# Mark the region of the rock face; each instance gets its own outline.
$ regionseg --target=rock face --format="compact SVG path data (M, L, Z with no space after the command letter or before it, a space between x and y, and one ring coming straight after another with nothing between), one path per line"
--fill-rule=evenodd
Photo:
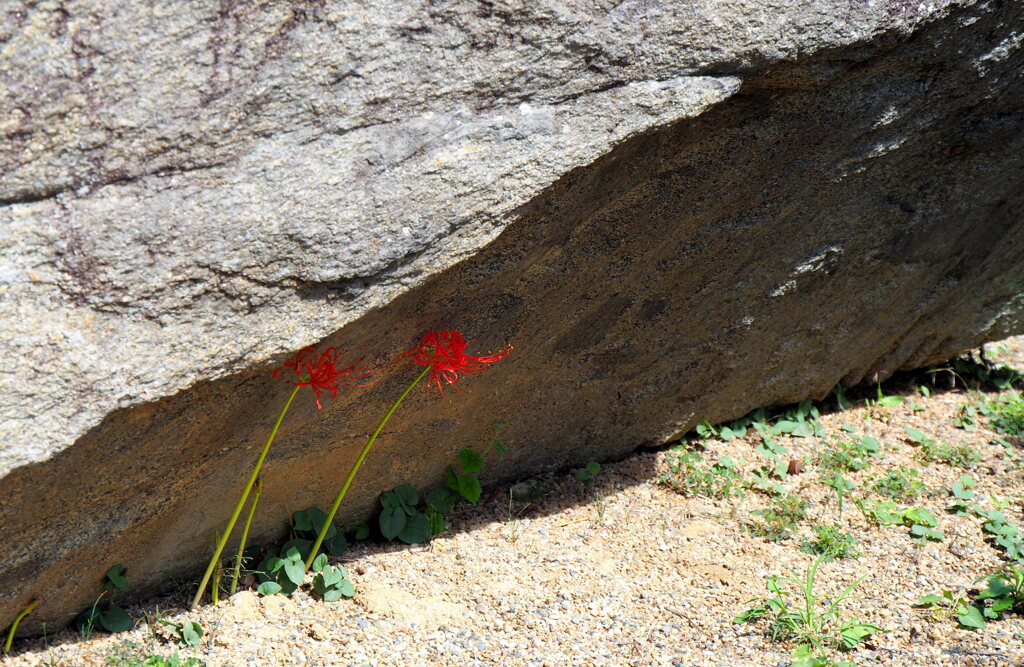
M418 391L392 421L349 495L346 518L363 517L380 492L403 482L431 486L462 447L484 447L493 422L505 422L509 454L487 463L492 481L663 443L701 420L732 418L758 406L824 395L834 386L925 364L1024 329L1024 38L1024 5L1008 2L751 2L687 4L627 2L613 6L517 3L222 3L163 12L134 3L42 3L6 13L0 34L0 251L0 315L5 356L0 444L0 626L34 595L49 599L22 627L60 624L94 600L106 567L123 561L136 591L196 570L290 388L269 371L283 354L307 344L334 344L380 361L410 347L427 328L461 328L481 353L512 341L517 351L447 400ZM258 538L281 534L287 512L328 501L376 420L409 379L410 370L392 365L371 388L347 392L318 412L310 396L299 395L268 461Z

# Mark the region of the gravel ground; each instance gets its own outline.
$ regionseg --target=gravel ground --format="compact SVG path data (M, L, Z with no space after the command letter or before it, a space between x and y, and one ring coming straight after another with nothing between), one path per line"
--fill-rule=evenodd
M978 497L997 496L1010 501L1005 513L1012 523L1023 524L1024 477L1021 441L992 432L981 415L973 432L954 427L959 408L982 399L961 389L935 389L929 398L917 394L908 380L890 390L902 389L908 401L890 408L868 408L862 403L841 411L826 401L821 419L827 438L778 438L796 460L808 457L801 473L783 478L786 488L811 503L797 536L777 543L751 535L744 527L769 500L760 492L722 499L682 495L658 482L670 451L647 451L605 466L588 487L565 472L538 477L517 486L516 493L539 492L532 502L511 499L508 487L487 492L478 505L457 510L450 518L451 530L420 547L358 543L342 557L357 588L355 599L324 603L300 590L291 597L260 597L249 590L191 613L183 612L189 590L127 609L136 619L160 609L169 620L198 620L207 631L199 647L180 650L211 665L789 665L792 644L771 642L764 624L733 624L752 598L765 595L765 577L791 569L804 573L815 559L798 548L813 526L841 521L833 489L822 484L813 457L832 435L848 436L844 424L881 442L881 456L867 469L845 475L857 486L847 497L841 525L859 541L860 557L821 564L816 591L833 596L860 577L865 577L843 606L847 614L887 630L842 657L862 665L1024 665L1024 618L1014 614L977 631L960 628L954 620L912 606L919 597L945 589L968 591L979 576L998 570L1006 561L984 535L979 518L947 514L950 484L966 472L978 481ZM17 643L3 665L134 665L150 654L169 655L176 649L163 632L140 622L135 631L85 640L73 632ZM899 466L914 468L930 492L910 504L927 507L938 517L944 540L920 546L905 527L870 525L849 497L866 497L874 479ZM982 457L969 471L938 463L922 464L903 427L915 427L937 440L969 445ZM753 429L743 439L705 441L705 463L726 455L748 461L746 473L759 462ZM989 346L990 355L1024 369L1024 337ZM992 444L1000 436L1010 445Z

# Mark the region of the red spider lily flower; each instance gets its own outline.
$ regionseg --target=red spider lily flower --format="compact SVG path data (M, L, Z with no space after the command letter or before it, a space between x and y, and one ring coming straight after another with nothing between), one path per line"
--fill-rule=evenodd
M430 367L430 382L444 395L442 380L457 390L456 382L461 374L471 376L478 375L482 370L504 358L513 350L511 344L494 354L479 356L465 354L467 343L459 331L428 331L423 337L417 347L401 355L410 356L415 363Z
M368 384L359 382L370 377L371 373L355 361L344 365L340 362L337 350L333 347L327 348L318 358L316 348L308 347L299 351L273 373L277 378L282 370L289 369L295 372L298 378L295 386L309 386L315 391L317 408L322 410L321 396L322 391L330 391L332 399L336 397L339 386L354 387L362 387Z

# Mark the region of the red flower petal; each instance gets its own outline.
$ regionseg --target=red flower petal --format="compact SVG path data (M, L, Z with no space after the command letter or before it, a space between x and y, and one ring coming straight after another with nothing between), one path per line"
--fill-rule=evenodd
M491 365L506 357L514 349L510 345L493 354L481 356L465 354L467 343L459 331L428 331L423 337L417 347L401 355L410 356L415 363L425 366L430 366L429 382L444 396L444 383L459 391L456 383L461 375L475 376Z
M359 364L359 359L342 366L336 347L327 348L318 358L315 348L309 347L301 350L274 371L275 378L279 376L280 371L287 369L293 370L298 378L295 386L310 386L315 392L317 409L322 409L321 394L325 391L330 391L332 399L337 396L339 386L352 387L367 386L362 381L368 379L372 374Z

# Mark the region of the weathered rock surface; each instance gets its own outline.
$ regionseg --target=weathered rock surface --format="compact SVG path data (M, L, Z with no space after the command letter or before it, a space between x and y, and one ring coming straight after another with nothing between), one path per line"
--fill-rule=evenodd
M481 352L512 341L518 350L448 401L418 393L392 421L349 496L348 517L360 516L380 492L402 482L431 485L460 448L486 444L491 422L505 421L509 455L488 462L492 479L612 455L666 440L702 419L728 419L760 405L822 395L835 385L930 362L1022 330L1024 187L1024 8L1018 3L792 2L677 5L636 2L587 6L480 3L367 7L310 3L301 9L243 3L159 14L136 3L44 3L7 12L0 34L0 202L0 315L5 356L0 434L0 624L35 594L49 597L26 628L61 622L93 600L105 568L124 561L138 590L195 569L289 390L266 361L320 339L380 359L412 346L425 328L459 327ZM345 394L318 413L308 396L293 407L268 462L260 536L279 534L287 511L328 500L376 419L409 378L395 366L372 388Z

